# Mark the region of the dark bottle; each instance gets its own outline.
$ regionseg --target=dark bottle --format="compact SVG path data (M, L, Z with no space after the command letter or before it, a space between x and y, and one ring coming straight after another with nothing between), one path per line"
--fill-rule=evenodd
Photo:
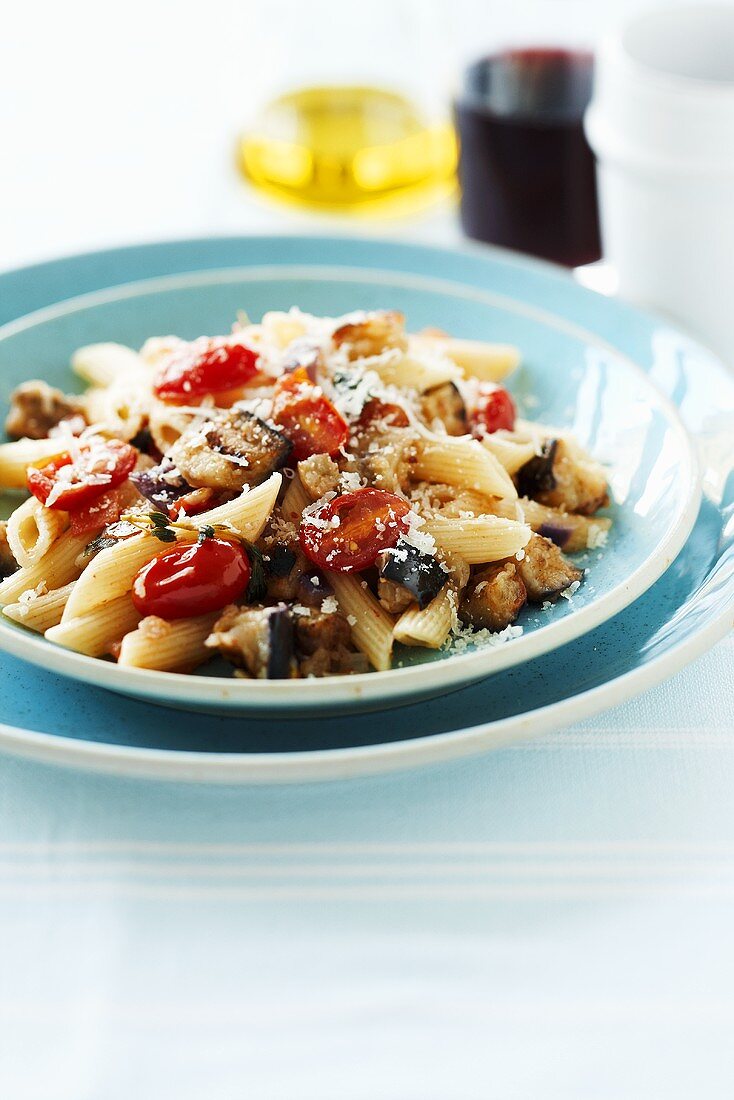
M455 106L460 145L461 220L467 236L527 253L571 267L593 262L601 257L594 157L583 131L583 115L592 94L593 58L589 53L561 49L525 48L508 50L475 62L466 72L463 90Z

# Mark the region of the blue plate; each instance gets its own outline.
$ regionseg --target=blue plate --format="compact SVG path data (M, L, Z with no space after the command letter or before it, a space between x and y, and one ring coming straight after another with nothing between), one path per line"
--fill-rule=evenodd
M1 657L0 670L5 710L0 740L19 751L116 770L213 780L299 779L369 772L474 751L579 718L654 683L722 635L732 619L732 531L728 521L732 495L734 383L712 356L666 325L582 289L551 268L480 249L448 251L372 241L258 238L156 245L71 259L0 277L3 320L68 295L138 279L211 268L291 265L359 267L360 305L368 268L425 278L427 273L452 284L434 288L438 294L485 302L490 291L495 309L507 317L531 314L544 331L565 331L578 342L578 325L594 335L581 338L616 365L628 356L679 405L688 428L699 438L704 466L704 500L691 537L673 565L650 591L625 612L577 641L444 699L403 708L388 723L368 715L294 722L171 715L80 685ZM73 322L65 335L71 345L101 337L130 339L129 330L85 333ZM540 337L525 343L510 324L492 335L532 345L531 359L543 353ZM561 413L545 380L540 395L546 409ZM156 312L140 319L142 336L158 329ZM445 325L468 336L463 310ZM396 304L379 294L368 304ZM222 302L228 318L232 301ZM340 309L346 289L336 297Z

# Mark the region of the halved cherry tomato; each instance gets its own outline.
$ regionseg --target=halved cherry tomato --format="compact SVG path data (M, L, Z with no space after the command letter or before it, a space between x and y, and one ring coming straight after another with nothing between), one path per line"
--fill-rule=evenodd
M172 404L187 404L208 395L217 395L238 389L245 385L258 373L256 352L240 344L232 344L220 339L200 338L175 350L159 369L153 387L155 395L163 401Z
M73 536L85 535L117 522L122 514L130 505L131 495L128 487L122 486L115 490L104 493L86 506L71 513L70 531Z
M125 481L137 462L138 453L135 448L116 439L107 440L99 436L81 444L77 456L65 453L41 468L29 467L27 474L28 489L48 508L73 512L85 507L108 490L114 489Z
M407 413L400 405L384 402L377 398L371 398L364 406L357 422L360 428L365 428L377 421L384 421L388 426L397 427L406 427L410 423Z
M365 488L335 498L327 503L314 515L303 517L298 537L304 554L318 567L344 572L360 571L372 565L380 551L393 547L409 527L406 517L411 505L402 498L380 489Z
M331 401L324 394L320 387L313 384L304 368L300 367L292 373L281 377L277 382L274 395L272 417L282 432L293 444L292 459L297 462L317 453L335 454L349 439L348 425Z
M477 403L472 419L476 434L492 433L501 429L513 430L515 424L516 412L514 403L509 393L501 387L491 387L485 384L481 386Z
M242 596L249 585L251 568L247 555L240 544L208 537L202 542L177 546L166 552L143 567L133 581L132 598L134 605L141 615L153 615L168 620L194 617L220 610Z

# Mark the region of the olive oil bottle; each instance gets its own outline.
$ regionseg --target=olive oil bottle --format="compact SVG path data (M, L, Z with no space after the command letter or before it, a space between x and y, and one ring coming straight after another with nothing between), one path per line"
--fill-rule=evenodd
M354 213L404 213L419 210L454 190L457 152L454 130L449 122L428 126L412 103L402 95L375 86L310 86L271 100L251 129L241 138L238 151L240 168L251 183L270 195L305 206Z

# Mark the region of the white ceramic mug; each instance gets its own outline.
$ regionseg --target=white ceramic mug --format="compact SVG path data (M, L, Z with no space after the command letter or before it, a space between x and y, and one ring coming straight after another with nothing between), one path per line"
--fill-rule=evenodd
M734 366L734 6L701 4L655 11L638 18L602 44L597 61L594 96L586 117L586 133L597 156L604 253L618 271L620 294L675 317Z

